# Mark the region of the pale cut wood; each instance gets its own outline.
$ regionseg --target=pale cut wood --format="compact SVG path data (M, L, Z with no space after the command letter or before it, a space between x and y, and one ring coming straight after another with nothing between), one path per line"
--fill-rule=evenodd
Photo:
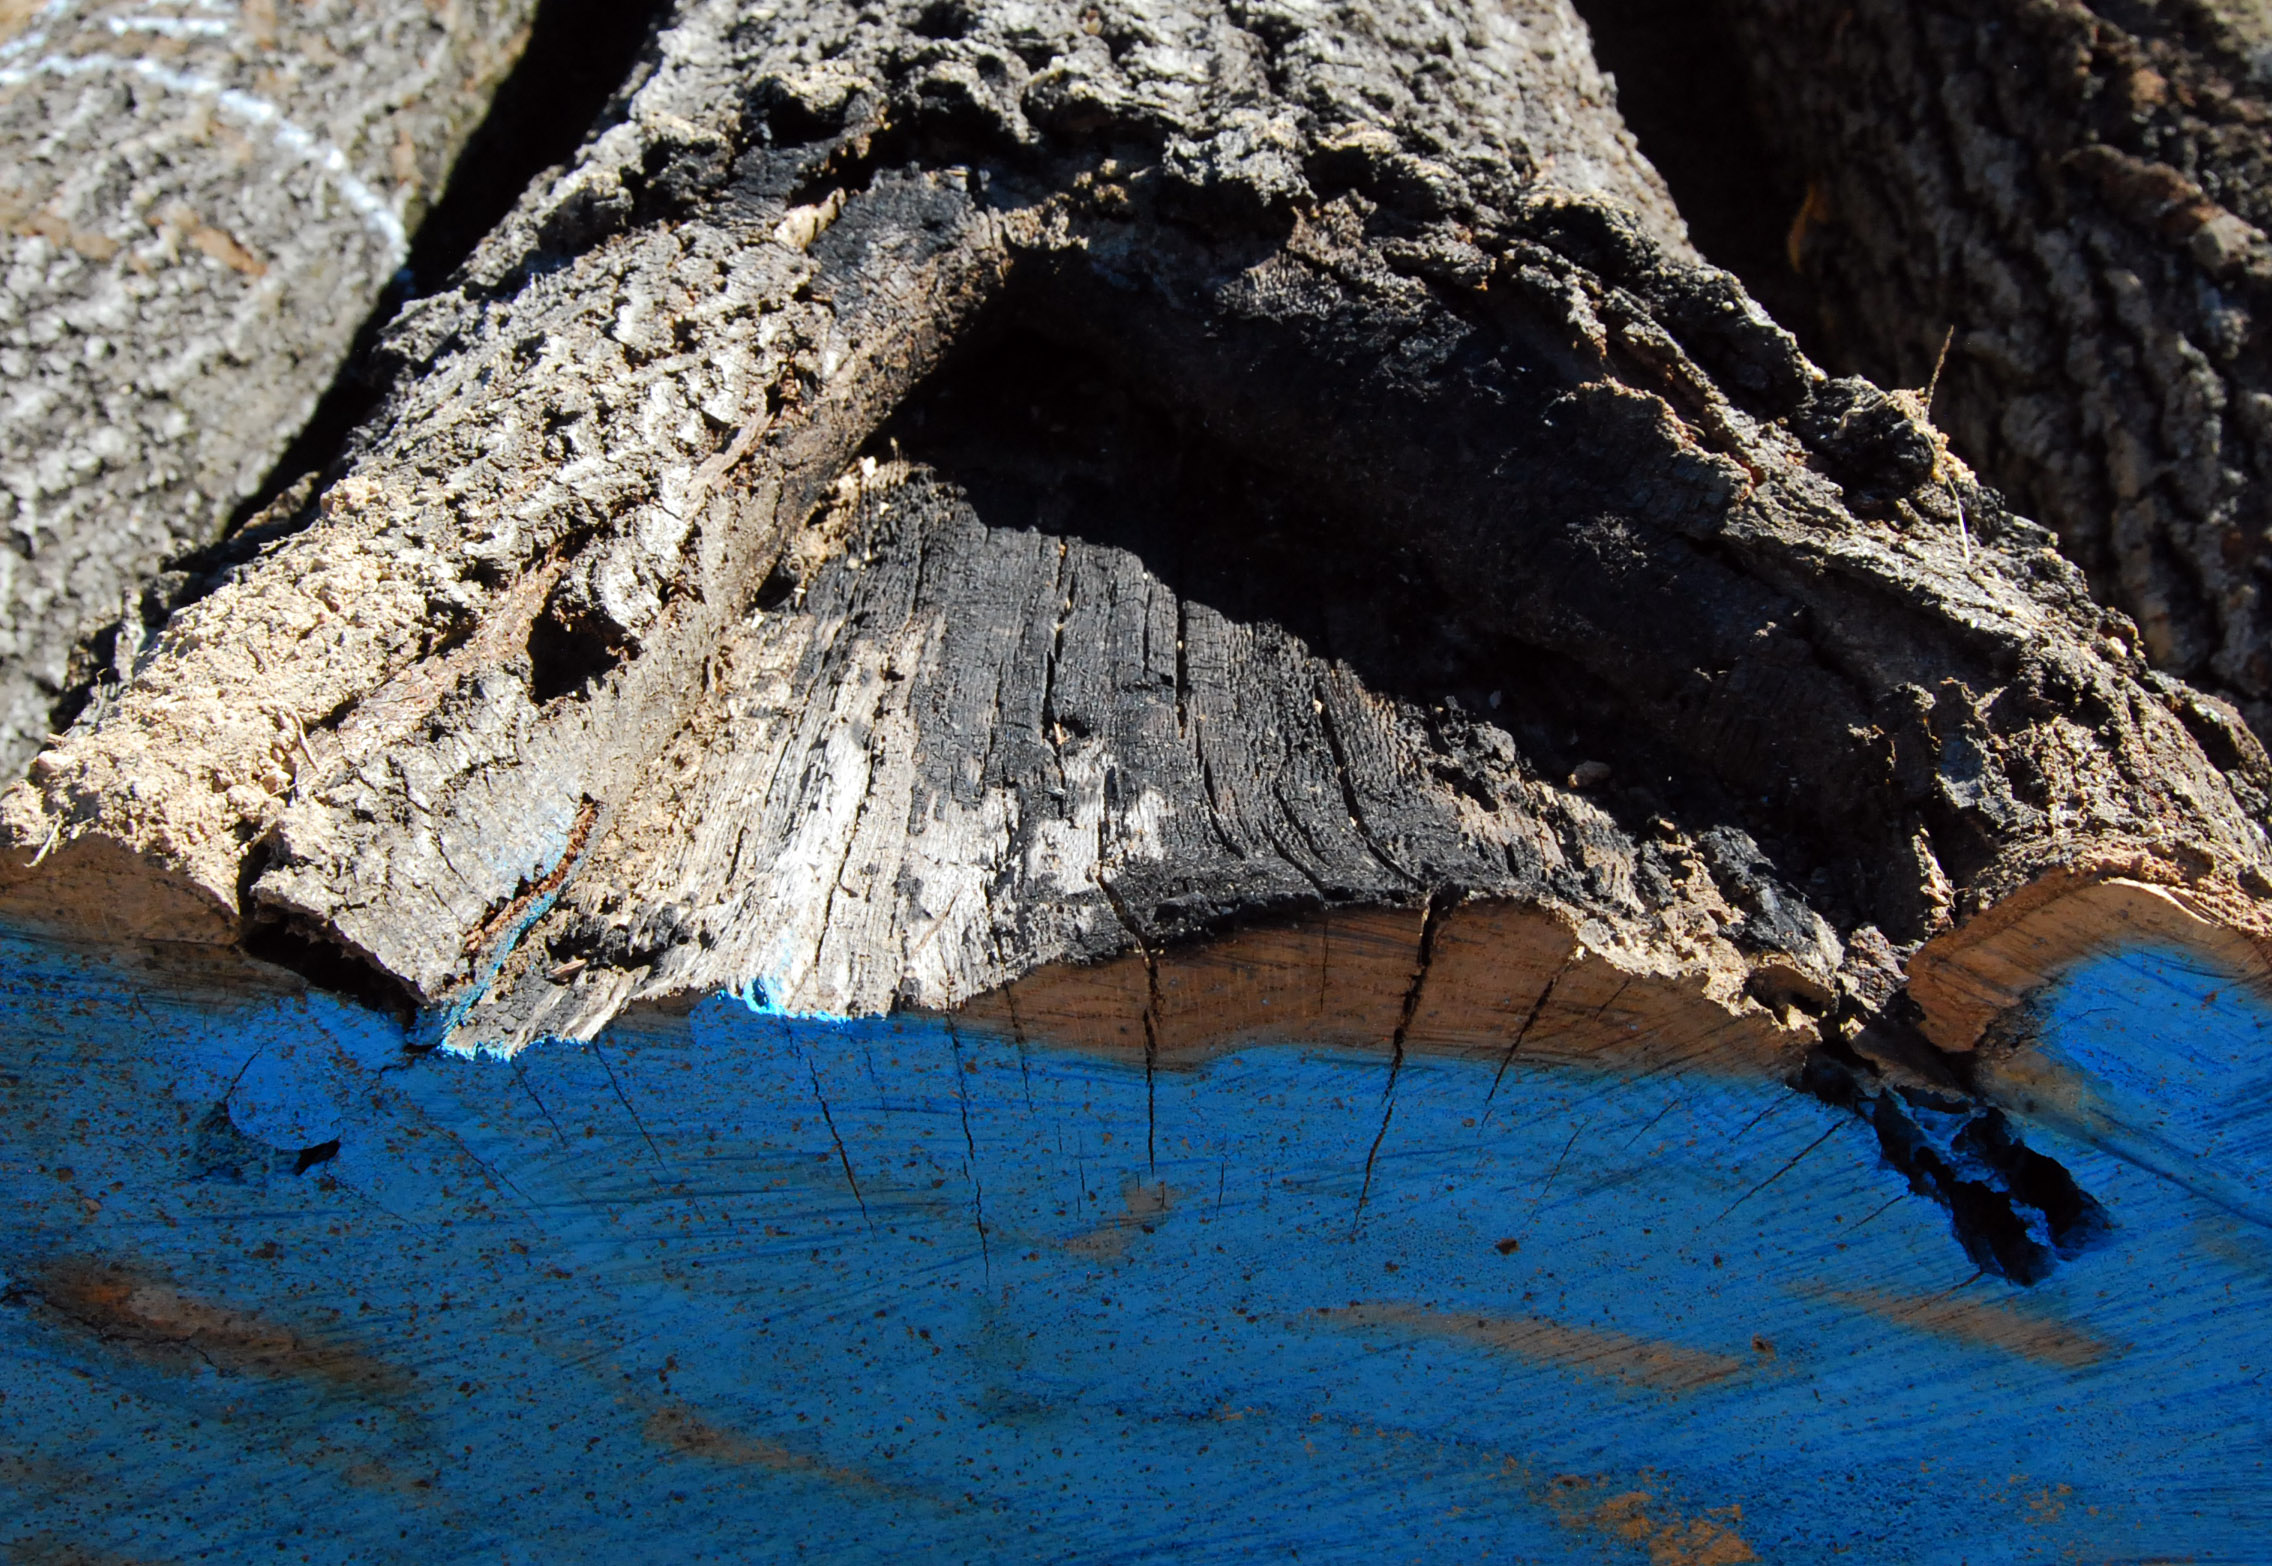
M2047 877L1994 907L1963 928L1926 944L1909 962L1910 994L1923 1011L1925 1034L1944 1051L1971 1052L1994 1022L2088 958L2162 946L2192 951L2260 994L2272 996L2272 933L2259 902L2216 899L2209 889L2181 884L2155 884L2118 874L2066 873ZM2160 867L2146 860L2134 866L2149 875Z
M1422 913L1356 911L1280 928L1252 928L1213 942L1038 971L965 1004L954 1016L1026 1041L1169 1067L1186 1067L1250 1045L1291 1043L1392 1054L1419 1053L1498 1062L1634 1070L1667 1069L1745 1076L1789 1074L1817 1035L1804 1013L1777 1014L1740 990L1747 971L1739 964L1649 970L1632 958L1593 952L1560 918L1529 904L1476 901L1427 920Z

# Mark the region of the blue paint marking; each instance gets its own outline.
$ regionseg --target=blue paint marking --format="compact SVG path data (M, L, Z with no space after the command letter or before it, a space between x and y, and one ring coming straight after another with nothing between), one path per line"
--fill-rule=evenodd
M1152 1083L1134 1069L908 1019L842 1025L761 1015L731 997L506 1061L411 1056L393 1024L321 995L217 999L123 957L3 940L0 1041L0 1543L136 1559L493 1560L1212 1560L1928 1563L2268 1558L2272 1235L2228 1199L2166 1177L2114 1143L2107 1103L2169 1106L2141 1129L2248 1191L2269 1134L2247 1044L2272 1022L2256 1000L2152 952L2093 965L2045 1001L2046 1049L2096 1094L2101 1116L2024 1127L2106 1210L2106 1239L2032 1289L1980 1275L1860 1120L1770 1082L1516 1070L1485 1109L1495 1065L1408 1058L1360 1221L1364 1161L1383 1125L1384 1058L1259 1047Z
M421 1048L449 1047L466 1016L488 993L499 972L525 935L554 907L561 892L590 851L595 834L590 831L595 806L582 805L583 844L577 847L578 827L573 823L560 829L558 846L549 848L543 859L545 869L537 879L550 887L530 900L486 952L475 978L448 1007L430 1011L418 1020L413 1037Z
M2038 1003L2031 1023L2036 1055L2052 1069L2040 1078L2014 1084L2009 1096L2035 1117L2162 1174L2254 1225L2272 1224L2272 1075L2272 1010L2240 984L2180 950L2147 949L2095 960Z

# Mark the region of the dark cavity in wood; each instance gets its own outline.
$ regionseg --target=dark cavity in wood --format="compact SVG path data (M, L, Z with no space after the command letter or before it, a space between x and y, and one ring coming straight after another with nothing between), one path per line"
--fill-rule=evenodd
M1708 260L1740 276L1748 292L1820 362L1826 362L1815 320L1817 307L1807 281L1788 259L1786 240L1792 217L1805 199L1806 181L1783 156L1761 119L1759 99L1735 36L1712 5L1694 0L1572 0L1590 30L1597 58L1616 81L1619 109L1644 154L1663 175L1696 246Z

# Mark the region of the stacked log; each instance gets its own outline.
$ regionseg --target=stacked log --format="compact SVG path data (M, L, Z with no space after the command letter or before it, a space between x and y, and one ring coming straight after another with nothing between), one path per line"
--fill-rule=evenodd
M98 678L128 674L188 580L176 560L215 541L262 488L346 359L351 341L408 255L409 239L526 40L535 0L385 0L381 3L51 0L0 7L0 226L9 264L0 283L0 524L0 773L18 776L58 716Z

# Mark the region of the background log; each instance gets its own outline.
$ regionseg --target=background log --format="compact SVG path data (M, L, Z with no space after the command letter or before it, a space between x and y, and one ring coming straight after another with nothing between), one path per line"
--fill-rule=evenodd
M2135 618L2156 665L2235 700L2262 733L2272 706L2272 625L2262 584L2272 527L2264 496L2272 468L2272 371L2261 321L2272 273L2267 86L2272 34L2261 7L2240 2L2137 6L2040 0L1954 5L1931 0L1865 0L1852 6L1724 0L1719 13L1740 33L1762 126L1807 186L1787 244L1820 303L1822 338L1839 361L1886 384L1924 386L1945 339L1950 347L1932 410L1960 452L2020 508L2050 524L2106 600Z
M211 542L265 483L340 368L357 330L407 256L415 229L526 39L535 0L185 4L53 0L0 7L0 213L9 266L0 282L0 370L11 387L0 412L0 671L0 775L15 775L51 730L54 706L104 668L127 671L183 583L157 574L177 556ZM86 639L116 623L98 648Z

